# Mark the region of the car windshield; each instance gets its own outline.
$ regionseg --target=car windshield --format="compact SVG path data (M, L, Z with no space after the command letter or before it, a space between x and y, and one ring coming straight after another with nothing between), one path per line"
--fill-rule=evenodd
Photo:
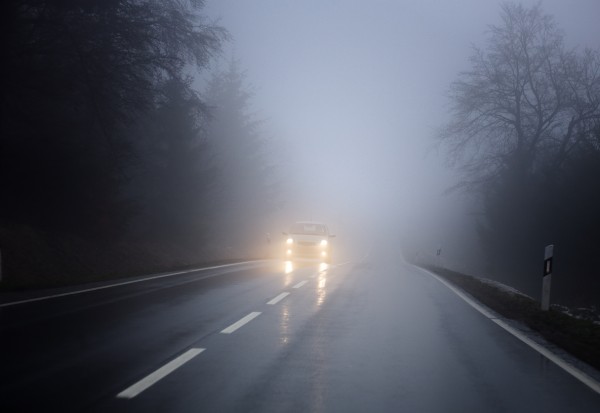
M296 223L291 227L290 233L294 234L317 235L327 235L327 231L326 226L321 224L303 223Z

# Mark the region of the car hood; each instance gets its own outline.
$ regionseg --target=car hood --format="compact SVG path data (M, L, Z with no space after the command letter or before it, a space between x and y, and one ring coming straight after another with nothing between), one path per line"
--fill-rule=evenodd
M315 242L317 243L324 239L328 239L328 237L324 235L317 235L297 234L291 234L288 236L296 241Z

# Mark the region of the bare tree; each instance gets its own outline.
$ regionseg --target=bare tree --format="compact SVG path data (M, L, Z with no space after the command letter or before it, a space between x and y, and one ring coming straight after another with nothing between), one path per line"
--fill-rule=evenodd
M544 13L539 4L530 8L514 3L504 3L501 7L501 23L489 27L489 35L483 47L475 48L470 59L471 69L460 74L451 86L450 93L452 118L440 135L440 143L447 149L450 162L464 173L464 180L459 186L473 194L482 207L479 217L479 236L492 266L512 276L516 286L531 279L520 275L535 273L538 264L535 258L545 243L560 243L563 264L570 263L571 285L577 294L578 270L583 278L593 266L584 250L600 246L594 235L600 227L597 211L600 206L600 184L597 179L600 168L600 53L596 50L567 50L563 42L563 35L551 16ZM600 282L595 283L600 291Z
M565 69L562 79L565 90L565 108L561 115L561 122L556 125L560 133L553 148L553 158L552 167L558 169L563 165L573 151L577 149L600 151L598 132L600 125L600 53L596 50L587 49L580 56L574 52L566 53L562 56Z
M535 166L537 156L547 140L558 139L558 126L567 106L567 85L564 80L567 67L563 47L562 34L551 17L544 14L539 5L529 9L519 4L505 3L502 7L502 24L490 27L490 35L485 48L475 48L470 60L472 66L471 70L461 73L459 79L452 84L450 95L453 105L452 109L453 119L440 136L447 146L453 162L465 169L468 183L475 186L490 182L500 171L510 168L520 180Z

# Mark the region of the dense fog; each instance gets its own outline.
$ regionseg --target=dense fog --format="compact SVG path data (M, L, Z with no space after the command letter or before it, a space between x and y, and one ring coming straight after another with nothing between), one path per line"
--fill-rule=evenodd
M598 170L566 171L567 165L542 164L550 148L540 147L532 164L530 187L519 190L532 195L530 200L513 188L491 194L492 177L479 187L472 185L474 168L480 172L493 164L493 156L507 156L513 148L498 151L474 165L468 163L477 151L494 151L493 145L482 150L482 142L465 148L459 160L454 142L447 135L458 115L456 103L473 95L456 96L455 87L463 74L474 69L476 50L486 51L492 48L494 28L509 25L508 8L526 15L537 9L540 21L550 18L562 50L572 60L581 59L587 48L598 51L600 32L594 17L600 15L600 6L594 1L579 1L571 5L558 1L509 3L468 1L454 2L369 2L275 2L251 3L225 1L208 4L207 11L230 29L234 41L225 47L226 55L240 58L256 91L255 104L268 117L268 126L288 151L281 159L287 173L284 214L281 221L312 218L326 221L338 232L349 232L343 242L365 242L368 248L377 248L378 243L403 241L405 253L430 263L507 282L534 296L538 294L544 246L553 242L556 246L559 295L566 300L581 298L580 292L588 282L595 286L594 293L584 294L589 302L599 295L592 258L599 245L595 237L585 233L589 227L599 227L593 209L598 205L596 197ZM551 184L547 168L559 170L584 188L575 194L568 191L572 183ZM581 152L591 165L598 165L597 136ZM562 112L547 122L562 132L573 113L561 108ZM597 129L598 77L589 84L596 95L589 101ZM499 216L486 202L499 204L501 199L506 200ZM582 214L587 224L576 224L573 215ZM559 138L546 129L542 134L550 141ZM580 208L562 207L576 202ZM463 129L457 135L470 133Z
M598 303L600 279L593 257L600 251L598 207L600 188L600 4L596 0L499 2L493 1L233 1L85 1L13 0L2 5L8 55L2 76L4 82L0 168L3 193L0 205L0 243L4 265L3 283L10 288L53 285L150 272L238 258L281 258L283 234L294 221L320 221L330 225L341 258L354 259L383 244L395 243L406 259L499 280L535 296L539 291L544 246L556 244L557 297L567 302Z

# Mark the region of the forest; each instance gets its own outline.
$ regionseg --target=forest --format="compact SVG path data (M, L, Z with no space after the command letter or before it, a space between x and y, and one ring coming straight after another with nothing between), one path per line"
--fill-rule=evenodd
M190 0L10 0L2 3L2 23L6 53L2 67L2 101L0 147L0 249L3 261L3 287L49 286L180 268L214 261L264 256L264 223L281 202L277 169L268 136L259 117L252 112L252 93L238 60L221 54L223 43L230 39L227 30L203 16L204 1Z

